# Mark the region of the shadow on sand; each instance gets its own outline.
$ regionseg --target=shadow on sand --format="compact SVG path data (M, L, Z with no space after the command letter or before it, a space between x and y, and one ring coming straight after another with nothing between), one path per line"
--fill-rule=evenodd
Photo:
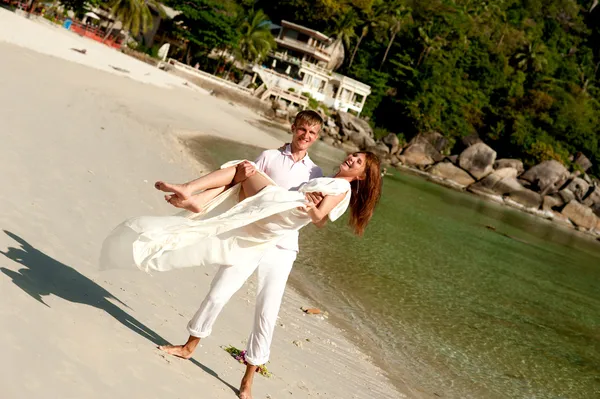
M68 301L94 307L103 310L126 327L157 345L169 344L169 342L108 299L112 299L130 310L128 306L108 291L73 268L43 253L15 234L4 230L6 234L18 243L19 247L9 247L6 252L0 252L4 256L24 266L16 272L0 266L0 271L12 279L13 283L42 304L49 307L43 300L43 296L54 295ZM238 389L221 379L217 373L195 360L190 358L192 363L224 384L237 393Z

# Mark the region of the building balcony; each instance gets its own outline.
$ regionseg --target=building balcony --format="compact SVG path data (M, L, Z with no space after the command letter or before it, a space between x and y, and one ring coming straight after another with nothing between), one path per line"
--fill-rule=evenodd
M281 38L276 38L275 40L278 45L287 48L312 56L317 59L321 61L328 62L330 61L330 54L326 50L309 45L308 43L286 37Z

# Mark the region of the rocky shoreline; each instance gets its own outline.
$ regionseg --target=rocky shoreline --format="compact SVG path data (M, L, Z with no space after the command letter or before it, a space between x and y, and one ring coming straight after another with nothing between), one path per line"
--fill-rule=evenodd
M591 177L585 173L593 164L582 154L577 154L573 160L577 170L570 171L561 163L555 160L545 161L526 170L522 161L515 159L497 159L497 153L477 137L466 137L462 142L462 151L454 155L442 155L448 151L449 141L438 132L421 133L403 145L394 133L375 141L373 131L367 122L348 113L340 111L327 118L321 136L321 141L348 152L367 150L377 153L386 166L422 176L429 180L457 190L467 191L482 197L576 229L594 236L600 241L600 180Z

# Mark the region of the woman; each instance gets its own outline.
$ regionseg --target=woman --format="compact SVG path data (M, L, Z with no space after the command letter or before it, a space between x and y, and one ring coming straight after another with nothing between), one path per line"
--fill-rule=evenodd
M358 152L348 156L335 176L313 179L300 187L298 191L288 191L277 186L266 174L258 173L231 187L238 161L229 162L220 169L185 185L171 185L157 181L156 188L177 194L165 196L171 204L196 212L185 216L157 217L141 217L130 219L115 229L107 239L103 247L102 262L104 266L123 262L119 252L124 253L142 270L164 271L179 268L212 264L221 265L230 265L260 257L267 247L274 244L287 232L300 229L310 223L321 223L326 217L333 222L342 215L349 205L351 210L350 225L356 234L362 235L371 218L381 193L381 167L377 156L369 152ZM320 192L325 196L318 206L305 200L305 195L312 192ZM196 195L192 192L205 190Z

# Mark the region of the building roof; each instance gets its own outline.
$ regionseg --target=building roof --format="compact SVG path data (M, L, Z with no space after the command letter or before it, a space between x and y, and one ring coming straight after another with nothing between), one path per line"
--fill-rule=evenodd
M291 28L306 34L312 37L325 41L329 41L332 39L326 35L318 31L287 21L283 20L282 19L281 23L283 27L286 27Z

